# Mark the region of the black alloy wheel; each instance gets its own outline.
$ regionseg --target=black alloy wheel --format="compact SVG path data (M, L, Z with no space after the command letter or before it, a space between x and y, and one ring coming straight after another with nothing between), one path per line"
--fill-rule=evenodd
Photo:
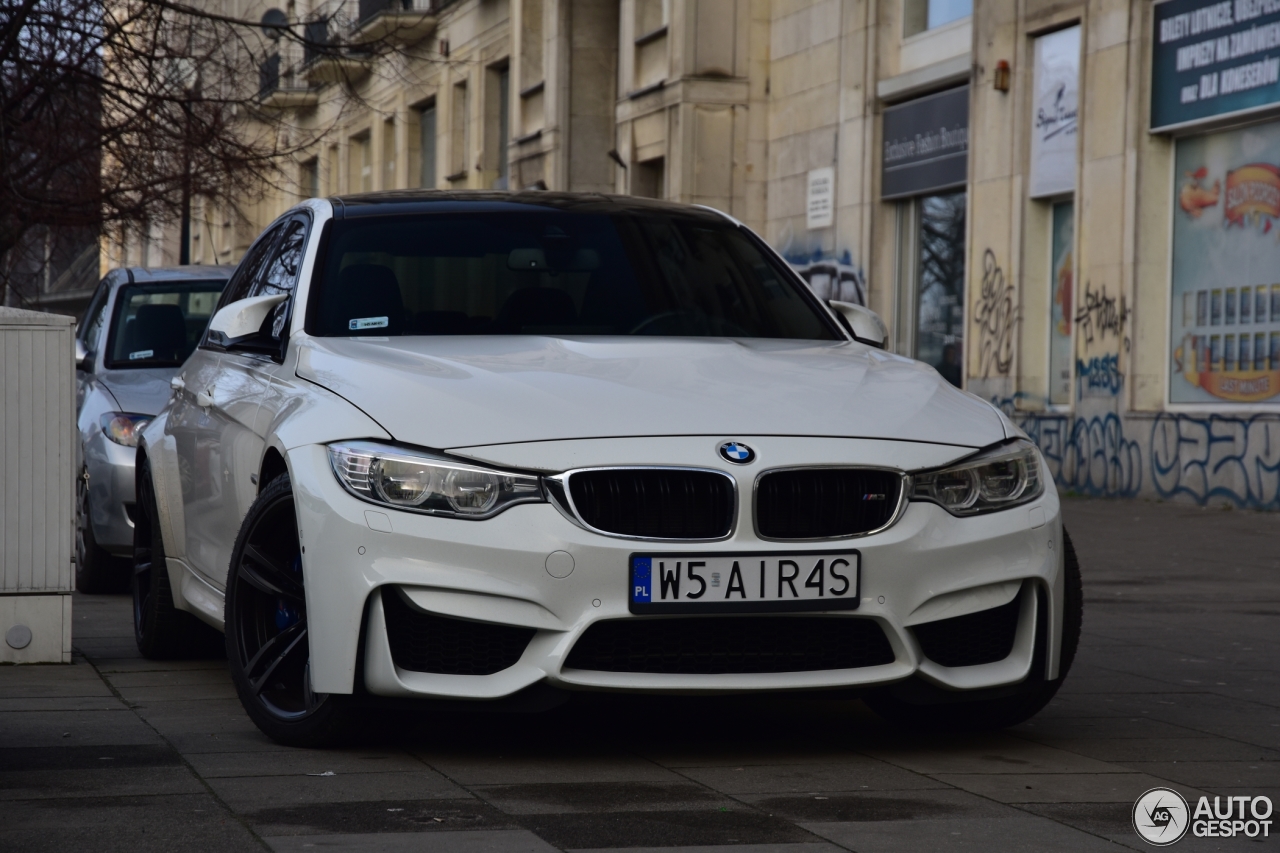
M863 700L871 709L892 725L916 731L937 731L950 732L995 730L1019 724L1031 718L1050 702L1068 675L1078 647L1083 622L1083 593L1080 569L1075 549L1067 531L1063 528L1063 559L1064 581L1063 623L1058 677L1051 681L1034 679L1034 670L1042 659L1043 650L1039 649L1033 659L1033 676L1012 689L996 688L990 691L973 691L972 697L961 697L954 692L932 687L921 690L916 699L933 694L936 701L907 701L895 695L892 688L868 693Z
M121 592L127 589L129 575L125 561L119 560L98 545L92 527L88 470L83 468L76 480L76 497L75 570L76 589L80 592L90 594Z
M312 688L303 566L292 489L287 473L275 479L263 489L245 517L232 555L225 600L225 641L232 677L243 707L257 726L274 741L296 746L323 746L343 737L353 705L351 696L315 693Z
M137 509L134 531L134 552L130 586L132 591L135 639L140 652L149 659L169 659L187 657L194 655L205 656L217 646L211 642L217 633L190 614L176 608L173 599L149 460L142 456L137 472Z

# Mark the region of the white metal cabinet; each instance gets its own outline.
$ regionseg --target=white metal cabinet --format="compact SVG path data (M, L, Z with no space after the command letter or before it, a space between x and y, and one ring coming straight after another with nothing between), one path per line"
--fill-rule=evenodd
M0 307L0 663L71 662L71 593L73 577L75 434L74 317Z

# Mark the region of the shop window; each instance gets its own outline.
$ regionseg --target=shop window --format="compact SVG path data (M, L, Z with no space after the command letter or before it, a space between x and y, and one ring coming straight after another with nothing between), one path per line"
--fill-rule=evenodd
M910 199L899 204L899 306L895 350L933 366L947 380L958 387L962 386L963 368L966 192L958 192Z
M971 16L973 11L973 0L904 0L904 36L908 37Z
M1051 219L1051 244L1049 342L1049 402L1054 405L1069 405L1072 400L1072 368L1073 364L1072 327L1074 314L1074 200L1053 203Z
M1173 175L1177 206L1173 217L1169 352L1169 404L1253 407L1280 403L1280 258L1274 209L1257 200L1275 197L1276 171L1280 164L1280 123L1272 123L1178 139Z

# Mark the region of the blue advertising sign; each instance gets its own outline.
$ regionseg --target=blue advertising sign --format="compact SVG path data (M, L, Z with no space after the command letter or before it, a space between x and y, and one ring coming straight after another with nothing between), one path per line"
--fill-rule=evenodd
M1280 0L1167 0L1153 6L1153 37L1151 131L1158 132L1257 111L1280 103Z

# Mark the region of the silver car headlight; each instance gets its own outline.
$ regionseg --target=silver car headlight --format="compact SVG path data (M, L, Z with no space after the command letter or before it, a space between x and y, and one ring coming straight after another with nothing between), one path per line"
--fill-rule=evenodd
M1040 496L1044 489L1038 450L1033 443L1020 439L981 452L952 466L937 470L912 474L911 499L937 503L953 515L964 516L1000 510L1030 502Z
M148 415L120 412L107 412L100 417L100 426L105 436L115 443L129 447L137 447L139 435L154 416Z
M422 451L364 441L334 443L328 446L330 463L338 480L351 494L367 501L403 510L457 518L480 519L491 517L515 504L545 501L539 476L492 469L465 463Z

